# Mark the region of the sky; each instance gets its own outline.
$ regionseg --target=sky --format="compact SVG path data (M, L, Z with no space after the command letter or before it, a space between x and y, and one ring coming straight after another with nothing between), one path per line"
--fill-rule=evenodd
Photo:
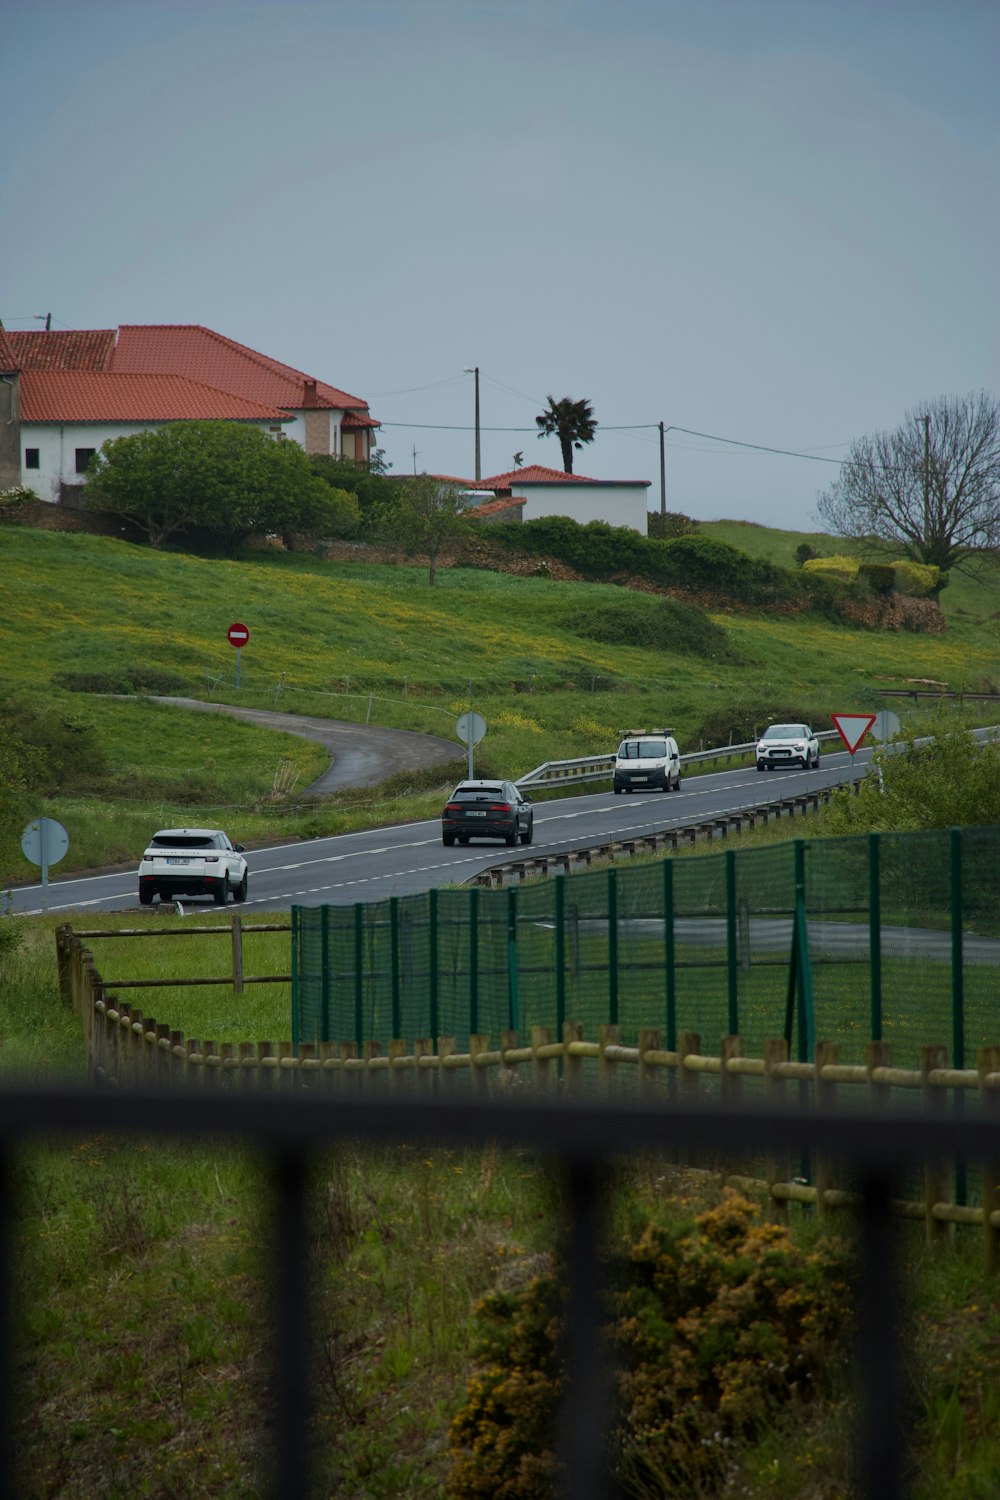
M995 0L349 0L87 0L39 0L7 9L2 28L4 149L0 156L0 317L7 328L108 328L127 323L199 323L369 401L391 471L474 476L474 368L479 368L482 475L533 462L562 467L556 438L539 438L534 420L550 396L590 400L599 425L595 440L576 456L575 471L601 479L650 480L649 507L805 531L817 527L816 502L856 437L897 427L931 398L1000 388L1000 7ZM665 494L660 494L660 422L664 425Z

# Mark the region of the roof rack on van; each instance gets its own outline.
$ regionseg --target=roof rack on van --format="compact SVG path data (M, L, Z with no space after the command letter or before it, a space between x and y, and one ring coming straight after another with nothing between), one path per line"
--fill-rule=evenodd
M668 736L674 733L673 728L643 728L641 729L627 729L620 732L620 738L637 738L653 736Z

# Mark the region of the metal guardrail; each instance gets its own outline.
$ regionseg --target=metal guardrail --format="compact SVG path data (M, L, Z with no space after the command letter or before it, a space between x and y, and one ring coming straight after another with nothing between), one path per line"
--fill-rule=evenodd
M732 1156L737 1137L742 1152L766 1154L794 1142L805 1150L851 1162L858 1172L860 1245L858 1329L859 1491L870 1500L902 1500L906 1451L898 1287L890 1206L902 1164L942 1156L989 1161L1000 1156L1000 1123L995 1117L865 1110L855 1112L695 1105L681 1102L465 1099L461 1102L350 1091L341 1098L280 1092L265 1096L194 1091L125 1091L13 1087L0 1091L0 1271L8 1288L17 1197L9 1153L25 1137L111 1133L187 1137L243 1138L262 1147L272 1167L273 1199L270 1284L276 1315L271 1370L273 1476L270 1493L278 1500L303 1500L309 1490L309 1426L314 1394L309 1383L308 1167L317 1147L345 1140L394 1143L428 1139L464 1147L487 1144L553 1157L565 1183L569 1226L566 1259L570 1309L565 1332L566 1383L559 1446L569 1493L577 1500L607 1500L613 1492L606 1467L613 1402L603 1341L602 1224L607 1208L606 1162L634 1153L714 1150ZM0 1491L16 1493L11 1447L14 1310L8 1296L0 1305Z
M611 779L617 755L612 753L543 763L517 780L517 786L539 786L560 784L569 781L585 782ZM758 742L754 741L723 746L681 754L680 759L683 766L732 759L753 753ZM821 742L840 739L837 730L820 731L815 737Z

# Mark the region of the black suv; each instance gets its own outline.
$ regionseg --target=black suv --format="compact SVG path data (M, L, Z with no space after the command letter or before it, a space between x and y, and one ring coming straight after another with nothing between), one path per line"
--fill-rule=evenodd
M514 846L518 839L524 845L531 845L533 836L533 809L529 798L524 796L513 783L505 781L465 780L456 787L443 810L442 819L442 841L444 845L468 844L471 838L503 839L508 846Z

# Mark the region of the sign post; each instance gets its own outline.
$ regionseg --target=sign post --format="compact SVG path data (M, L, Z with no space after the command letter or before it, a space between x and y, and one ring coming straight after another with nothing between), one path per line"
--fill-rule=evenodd
M43 909L47 910L48 876L49 866L58 863L66 853L69 845L68 834L63 825L54 819L44 817L33 820L23 831L21 842L22 851L29 861L41 866L41 880L43 891Z
M853 785L854 779L855 754L866 734L876 722L876 714L835 714L830 717L851 757L851 780Z
M459 716L456 722L456 732L459 738L468 745L468 778L473 780L473 747L481 741L486 732L486 721L479 714L472 711L468 711Z
M240 676L241 648L248 643L250 634L248 627L240 622L233 622L227 632L227 638L230 644L236 648L236 689L240 688Z

